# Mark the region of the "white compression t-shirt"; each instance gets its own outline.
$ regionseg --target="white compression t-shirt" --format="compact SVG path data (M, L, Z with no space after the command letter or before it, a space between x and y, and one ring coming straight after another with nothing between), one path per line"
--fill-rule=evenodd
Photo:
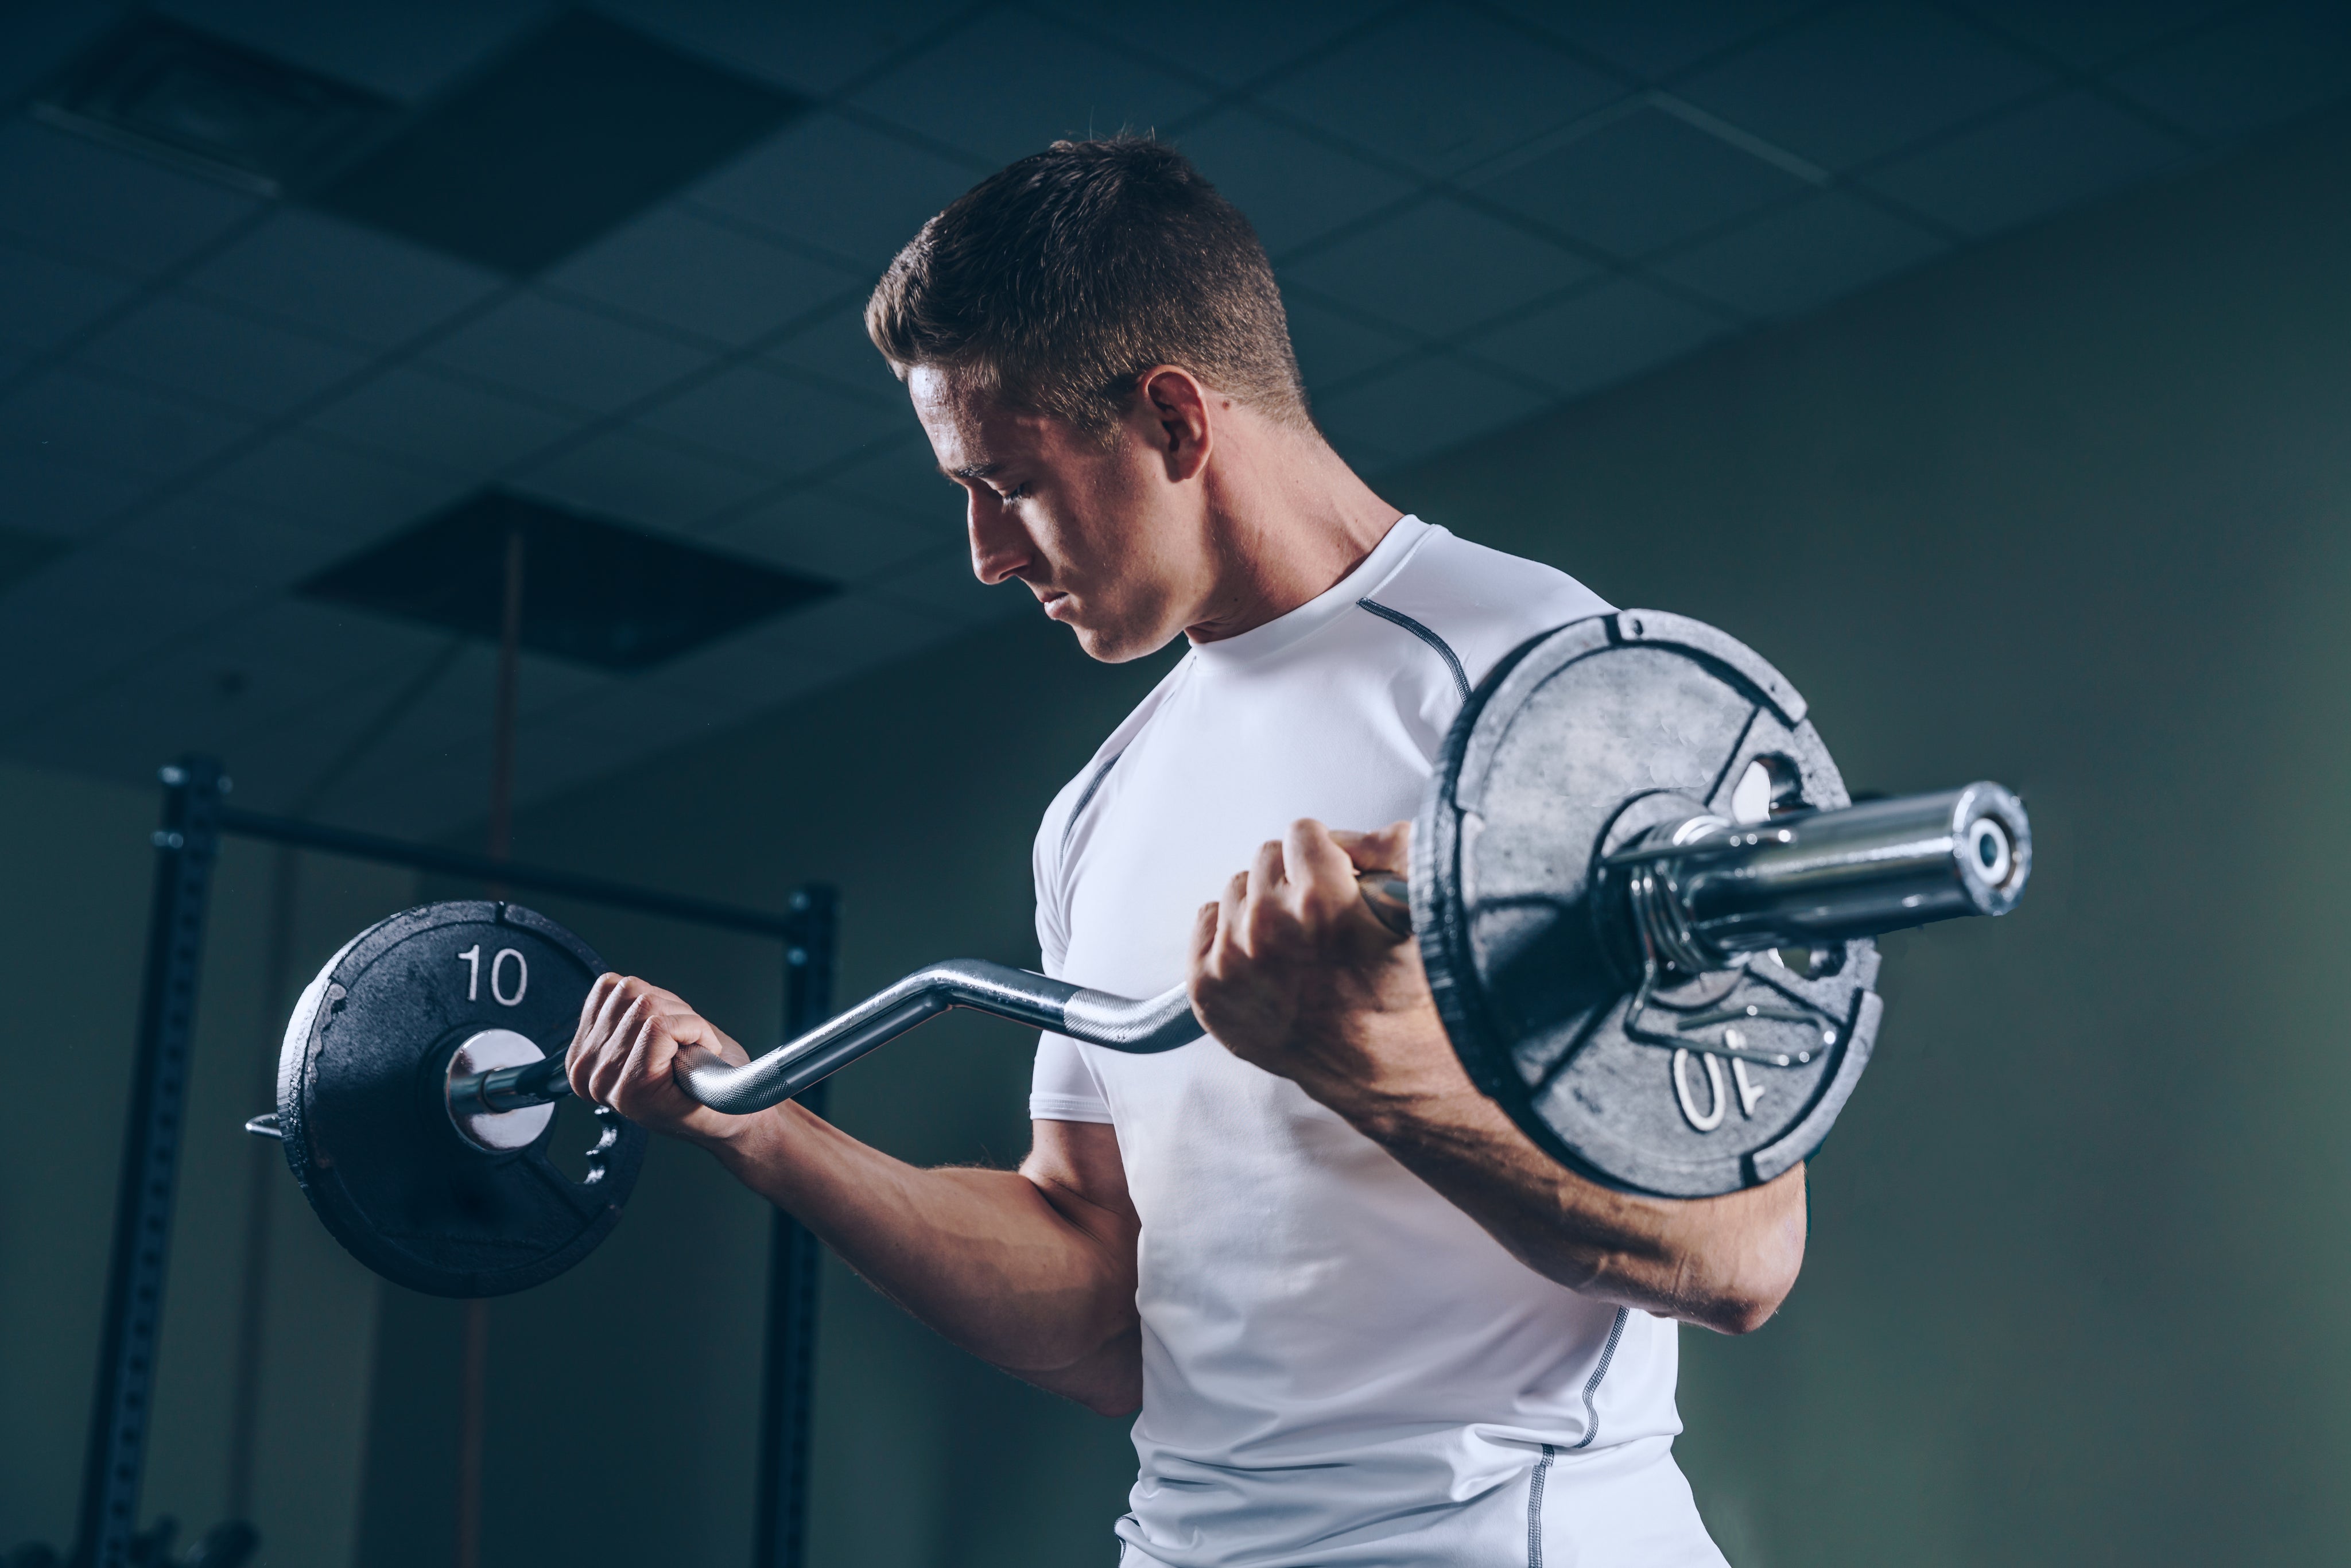
M1138 1213L1144 1397L1133 1434L1141 1469L1119 1534L1124 1564L1190 1568L1474 1564L1663 1568L1721 1564L1671 1456L1677 1345L1672 1322L1586 1300L1538 1276L1368 1139L1296 1087L1205 1040L1161 1055L1129 1056L1047 1034L1040 1043L1030 1109L1036 1119L1113 1124ZM1349 577L1309 603L1246 634L1194 647L1049 809L1035 848L1040 938L1049 974L1119 994L1149 996L1183 978L1195 912L1296 818L1366 830L1413 816L1444 736L1475 681L1526 637L1608 608L1571 578L1405 517Z

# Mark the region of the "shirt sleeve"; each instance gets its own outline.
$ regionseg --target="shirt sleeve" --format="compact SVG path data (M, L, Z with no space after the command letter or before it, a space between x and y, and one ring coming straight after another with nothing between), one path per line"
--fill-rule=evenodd
M1032 1120L1112 1124L1113 1120L1107 1100L1081 1045L1061 1034L1041 1033L1034 1064L1029 1105ZM1057 822L1071 807L1067 789L1049 811L1033 847L1032 862L1036 898L1036 924L1043 973L1059 978L1067 952L1067 934L1062 907Z
M1032 1120L1112 1124L1115 1121L1102 1090L1080 1044L1060 1034L1046 1033L1040 1035L1033 1072L1029 1105Z

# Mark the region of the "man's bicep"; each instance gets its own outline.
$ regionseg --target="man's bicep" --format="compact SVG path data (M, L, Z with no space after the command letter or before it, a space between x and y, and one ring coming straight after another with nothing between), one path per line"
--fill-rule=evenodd
M1071 1212L1067 1198L1110 1216L1129 1228L1137 1223L1114 1126L1105 1122L1039 1119L1032 1121L1032 1149L1019 1169L1067 1215Z

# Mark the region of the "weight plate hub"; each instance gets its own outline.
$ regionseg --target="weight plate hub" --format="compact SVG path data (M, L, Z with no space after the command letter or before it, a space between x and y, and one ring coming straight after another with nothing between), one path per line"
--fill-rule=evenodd
M1816 1149L1866 1065L1879 1017L1875 943L1856 939L1809 956L1758 954L1733 968L1686 977L1667 971L1643 1002L1641 948L1625 913L1623 880L1601 862L1651 828L1706 812L1723 818L1848 804L1845 787L1792 687L1762 658L1718 630L1677 615L1627 611L1572 624L1524 643L1479 688L1450 732L1416 834L1412 886L1424 956L1445 1024L1470 1075L1541 1148L1582 1172L1622 1188L1669 1197L1715 1196L1774 1178Z
M345 1248L369 1268L411 1289L444 1297L487 1297L526 1289L564 1270L598 1245L617 1221L641 1167L646 1134L607 1110L596 1112L601 1139L588 1154L586 1180L572 1180L549 1158L553 1124L513 1150L488 1151L465 1139L449 1119L444 1091L450 1057L464 1044L497 1030L519 1036L549 1055L569 1047L590 984L605 968L593 950L557 924L526 908L486 901L439 902L394 915L359 934L308 984L287 1027L278 1069L278 1124L290 1167L318 1215Z

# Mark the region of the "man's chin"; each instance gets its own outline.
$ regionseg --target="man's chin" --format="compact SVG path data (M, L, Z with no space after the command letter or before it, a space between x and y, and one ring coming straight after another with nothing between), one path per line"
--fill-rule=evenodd
M1074 619L1067 622L1086 654L1096 661L1110 664L1121 664L1143 657L1164 646L1169 638L1163 636L1155 640L1147 633L1138 633L1134 628L1105 626Z

